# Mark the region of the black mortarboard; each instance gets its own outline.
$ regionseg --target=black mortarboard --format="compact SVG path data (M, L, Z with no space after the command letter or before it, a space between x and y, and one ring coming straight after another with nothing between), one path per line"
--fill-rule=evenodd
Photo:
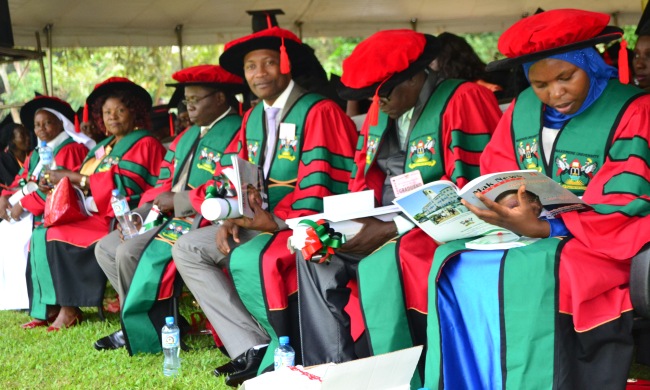
M638 36L650 35L650 7L646 6L638 23L637 28L634 33Z
M272 9L268 10L249 10L245 12L252 16L252 29L254 33L262 30L270 28L275 26L279 26L277 20L276 15L284 15L284 12L280 9Z

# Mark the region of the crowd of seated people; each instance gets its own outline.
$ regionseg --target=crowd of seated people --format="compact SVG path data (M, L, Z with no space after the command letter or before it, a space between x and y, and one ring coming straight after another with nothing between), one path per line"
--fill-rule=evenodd
M194 296L231 361L213 370L233 387L273 367L273 351L282 336L290 336L298 364L338 363L418 345L427 346L410 384L415 388L526 388L529 380L544 388L624 388L633 353L632 316L629 288L631 258L649 242L650 114L649 31L639 27L629 86L620 82L618 69L608 65L593 46L622 38L622 30L612 26L607 14L568 9L547 11L520 20L500 36L499 49L506 58L486 66L461 37L445 32L438 37L410 30L381 30L362 41L342 64L343 73L336 87L340 100L370 103L358 127L331 96L332 85L303 81L323 78L312 49L268 15L266 27L227 43L217 63L189 67L172 74L177 118L168 116L166 107L153 108L150 93L125 77L112 77L97 84L79 113L57 97L37 96L20 109L21 124L0 128L0 226L2 247L12 247L20 260L0 266L20 279L31 319L21 327L56 332L83 323L83 308L101 306L107 280L120 296L120 327L93 344L99 351L126 349L131 354L161 352L160 329L172 311L169 275L177 275ZM424 184L443 178L461 187L481 174L531 168L518 153L518 143L539 143L537 170L578 195L594 208L584 212L569 212L556 219L542 219L526 199L526 188L521 186L507 207L478 195L487 208L466 207L480 219L523 236L540 238L534 245L500 251L466 251L463 241L437 242L402 214L387 222L372 217L355 220L363 226L356 236L336 249L324 264L290 250L286 243L292 232L285 221L323 212L323 197L372 189L377 207L390 204L411 174ZM201 204L220 190L234 157L259 165L267 198L249 197L253 215L212 222L201 216ZM68 182L82 191L88 213L73 220L51 221L53 189ZM155 224L133 220L141 234L125 239L111 205L111 192L116 188L138 215L161 214ZM579 185L567 183L554 164L560 158L590 162L596 169ZM528 85L501 111L505 88L488 70L524 75ZM45 145L53 151L54 164L45 165L39 152ZM237 98L251 94L259 101L244 111Z

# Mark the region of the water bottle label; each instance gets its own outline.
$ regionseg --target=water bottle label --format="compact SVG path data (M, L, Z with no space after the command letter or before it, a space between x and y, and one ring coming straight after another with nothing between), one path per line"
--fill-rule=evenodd
M129 210L129 207L127 202L126 199L121 199L121 200L114 202L113 205L114 212L117 217L124 215L127 210Z
M166 333L162 335L162 347L165 348L174 348L179 347L179 337L178 333Z
M274 369L277 370L282 367L287 367L294 366L295 364L295 355L291 353L280 353L274 355Z

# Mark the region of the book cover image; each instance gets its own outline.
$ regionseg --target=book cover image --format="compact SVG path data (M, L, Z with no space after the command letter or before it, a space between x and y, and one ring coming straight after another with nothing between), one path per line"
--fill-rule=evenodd
M394 201L404 212L408 216L424 231L438 241L443 242L461 238L481 235L502 229L484 222L471 212L462 204L455 185L451 182L437 181L423 186Z

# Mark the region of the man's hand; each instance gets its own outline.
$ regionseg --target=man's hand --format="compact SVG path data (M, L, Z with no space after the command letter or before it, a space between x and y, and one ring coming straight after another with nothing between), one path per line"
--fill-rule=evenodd
M545 221L538 219L539 209L537 205L529 202L525 194L526 190L524 184L517 190L518 203L515 207L511 208L501 205L489 199L480 193L476 193L477 198L489 209L484 210L474 206L462 199L462 203L472 212L482 220L493 225L505 228L517 234L534 238L544 238L549 236L550 232L550 225Z
M249 203L254 213L254 217L250 218L245 216L238 218L228 220L240 227L253 230L268 232L273 232L277 231L279 227L272 214L262 208L262 199L259 193L250 189L253 188L249 186L248 195Z
M10 214L11 218L16 221L18 221L21 219L20 217L22 214L24 210L22 206L21 206L19 202L17 202L11 209Z
M10 218L8 213L7 210L10 209L10 204L7 196L0 196L0 218L9 221Z
M228 241L228 237L232 236L235 243L240 243L239 236L239 226L235 225L231 220L226 220L217 231L216 238L217 246L220 251L225 255L230 254L230 246Z
M361 230L350 240L344 244L339 250L340 252L367 255L373 252L388 241L397 236L397 227L393 221L389 221L385 222L373 217L367 217L353 220L356 222L363 223Z
M154 199L153 204L158 207L159 210L163 213L168 213L173 212L174 208L174 192L169 191L160 194Z

